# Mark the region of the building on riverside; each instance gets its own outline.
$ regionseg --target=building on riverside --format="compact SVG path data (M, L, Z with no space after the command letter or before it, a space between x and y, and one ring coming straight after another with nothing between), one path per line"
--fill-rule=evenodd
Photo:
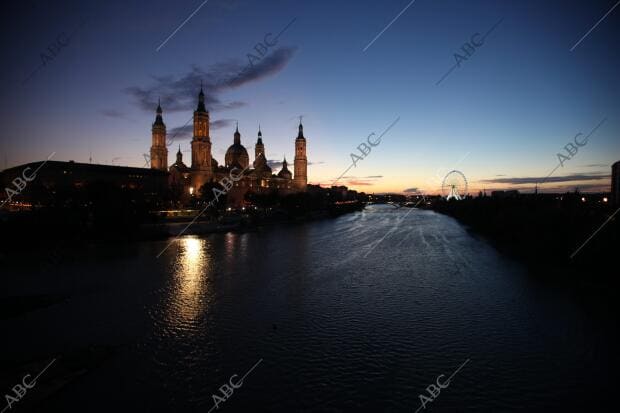
M59 194L66 194L70 191L85 189L94 184L112 187L122 190L135 191L142 194L146 197L158 197L168 189L169 174L164 171L142 168L109 165L105 165L48 160L33 162L6 169L0 173L0 183L5 190L5 197L0 194L0 199L11 201L23 201L33 203L47 203Z
M205 96L201 87L198 97L198 104L193 116L193 136L191 142L191 163L189 167L184 163L180 146L176 155L176 162L168 168L166 137L166 128L163 118L161 104L157 108L155 121L152 126L151 169L170 172L170 187L176 192L185 196L201 195L201 190L207 189L222 179L244 173L227 194L227 204L236 207L242 206L247 192L259 193L274 192L283 195L307 190L307 172L306 139L303 132L303 126L300 121L297 137L294 142L295 152L293 172L289 171L287 162L284 158L280 171L276 174L269 165L266 158L262 132L259 127L256 143L254 149L254 160L250 167L250 158L247 150L241 142L241 135L237 126L233 136L233 142L226 152L222 165L212 156L212 143L209 131L210 127L210 117L205 105Z

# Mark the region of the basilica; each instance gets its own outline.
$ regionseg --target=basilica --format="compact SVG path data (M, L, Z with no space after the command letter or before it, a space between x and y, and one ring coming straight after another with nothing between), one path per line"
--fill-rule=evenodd
M205 106L205 96L201 87L198 97L198 104L193 117L193 136L191 142L191 166L187 166L183 161L180 145L176 157L176 162L168 167L168 151L166 143L166 127L163 121L162 108L158 104L155 121L152 126L151 169L169 172L169 182L171 189L185 199L199 194L204 185L213 184L232 175L237 176L243 169L243 177L237 181L227 194L227 204L234 207L244 206L245 195L249 192L262 193L274 192L283 195L307 190L307 171L306 140L303 133L303 126L300 121L298 135L295 139L295 153L293 174L289 169L285 158L282 163L282 168L276 174L268 164L265 154L265 148L260 127L255 146L253 168L251 168L248 152L241 142L241 135L237 127L233 136L233 142L226 152L223 166L219 164L211 155L212 143L209 134L210 118Z

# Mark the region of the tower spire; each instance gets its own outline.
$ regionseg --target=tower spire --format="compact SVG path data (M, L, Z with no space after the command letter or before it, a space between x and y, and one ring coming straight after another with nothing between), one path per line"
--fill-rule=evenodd
M236 130L234 134L234 143L236 144L240 144L240 134L238 128L238 121L237 123Z
M160 100L158 97L158 105L156 109L156 119L154 125L164 125L163 120L162 113L163 113L160 102Z
M179 164L179 166L182 162L182 153L180 148L180 144L179 143L178 153L177 151L176 158L177 164Z
M196 111L199 112L206 112L205 101L205 96L203 91L202 80L201 82L201 86L200 91L198 97L199 97L198 106Z
M302 117L300 115L300 122L298 132L298 139L304 139L303 130L303 124L301 123L301 119Z
M166 126L163 121L162 111L160 99L158 97L158 105L156 109L156 118L152 128L152 145L150 151L150 156L151 168L160 170L167 171L168 167L167 161L168 151L166 145Z

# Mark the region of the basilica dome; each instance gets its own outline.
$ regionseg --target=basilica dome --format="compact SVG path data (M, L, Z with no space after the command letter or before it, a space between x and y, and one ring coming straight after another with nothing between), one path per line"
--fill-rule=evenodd
M234 135L234 143L228 149L225 155L225 163L226 167L240 167L244 169L249 166L249 158L248 153L245 147L241 144L240 139L240 134L237 126L237 129Z
M283 178L290 180L292 179L292 173L288 170L287 165L288 165L286 159L287 158L284 158L281 171L278 173L278 177Z

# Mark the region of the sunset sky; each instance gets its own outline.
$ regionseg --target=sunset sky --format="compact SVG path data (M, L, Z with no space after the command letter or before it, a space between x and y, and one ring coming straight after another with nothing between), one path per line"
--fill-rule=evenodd
M367 192L439 191L441 178L451 169L461 170L470 181L470 192L507 187L529 191L559 164L557 154L581 132L580 141L598 126L578 153L555 171L540 190L608 190L611 164L620 159L620 6L611 12L575 47L576 43L616 4L616 0L577 1L541 0L464 2L455 0L270 1L228 0L128 1L118 4L96 1L34 1L11 2L2 18L2 92L0 101L3 123L0 145L0 169L46 158L53 151L55 160L88 162L91 152L94 163L143 166L151 143L151 128L159 96L170 138L191 118L202 80L212 121L213 156L221 163L238 121L243 143L252 157L260 122L268 160L292 159L300 114L308 144L309 182L329 184L351 165L351 152L373 132L378 135L399 119L367 157L352 167L339 183ZM192 124L175 137L167 158L172 163L179 144L188 164ZM256 44L272 38L285 28L275 45L245 71ZM484 34L497 25L469 57L460 48L477 33ZM440 84L436 84L456 64L455 53L466 57Z

